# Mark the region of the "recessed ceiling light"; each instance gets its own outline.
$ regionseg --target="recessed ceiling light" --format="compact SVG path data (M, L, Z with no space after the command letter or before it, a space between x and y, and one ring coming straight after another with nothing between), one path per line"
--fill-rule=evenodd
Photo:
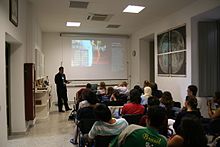
M79 22L66 22L66 26L71 27L79 27L81 23Z
M138 13L144 9L146 7L142 6L128 5L123 11L123 12L132 13Z

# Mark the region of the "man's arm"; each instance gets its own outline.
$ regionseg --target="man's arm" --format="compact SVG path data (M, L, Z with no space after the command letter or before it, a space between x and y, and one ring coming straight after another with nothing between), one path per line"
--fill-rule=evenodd
M70 82L66 80L66 78L65 74L63 74L64 76L64 82L68 84L70 83Z

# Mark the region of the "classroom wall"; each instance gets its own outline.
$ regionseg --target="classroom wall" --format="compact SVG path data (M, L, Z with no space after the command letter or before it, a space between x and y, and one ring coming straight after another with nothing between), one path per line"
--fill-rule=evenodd
M170 15L156 22L152 22L152 24L147 26L132 34L131 46L131 50L136 50L137 54L137 57L131 59L131 68L132 74L130 75L140 75L140 67L142 60L143 59L139 60L140 56L141 58L140 51L140 39L151 34L155 33L154 39L155 41L155 55L157 55L157 33L158 34L171 28L181 25L186 24L186 32L187 36L186 41L187 41L186 56L186 77L161 77L157 75L157 56L155 58L155 64L156 62L155 71L155 80L158 85L159 89L163 90L167 90L173 93L174 100L178 101L183 102L186 95L186 90L188 85L191 84L195 84L193 83L192 82L192 69L191 65L193 61L194 56L196 56L195 54L191 55L192 49L191 26L191 19L192 17L200 14L201 13L214 8L220 5L220 1L216 0L209 0L211 1L203 0L199 0L188 6L186 7L173 14ZM138 84L143 84L143 80L138 77L133 76L133 78L131 78L131 82L133 85Z
M29 12L28 8L31 4L25 0L20 0L18 6L19 4L19 10L18 27L15 27L9 20L9 0L0 0L0 18L1 22L0 27L0 79L1 83L0 94L0 131L1 129L0 138L0 147L7 147L7 126L6 103L6 89L5 56L5 41L9 42L11 44L10 59L11 57L10 64L11 68L10 69L10 105L11 111L10 109L11 129L12 133L21 133L26 131L25 113L24 100L24 69L23 67L25 62L29 62L34 61L30 58L27 57L33 53L28 51L31 48L27 43L35 44L36 39L28 40L28 37L34 37L26 32L29 25L33 25L29 21L27 17L28 12ZM30 32L33 29L29 29Z

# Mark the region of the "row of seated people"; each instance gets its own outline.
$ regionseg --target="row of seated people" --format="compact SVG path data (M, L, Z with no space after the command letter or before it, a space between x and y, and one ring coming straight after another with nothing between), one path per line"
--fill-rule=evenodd
M190 124L186 129L182 130L182 128L180 128L185 126L181 126L184 119L181 118L187 118L191 119L189 120L186 119L186 124L191 121L195 124L199 123L195 120L197 119L202 115L197 114L197 110L196 108L197 102L195 98L190 98L189 96L187 100L186 98L186 110L183 111L177 115L177 119L180 119L175 121L177 122L173 125L178 127L174 127L177 134L179 134L172 138L168 144L175 146L176 140L181 142L182 141L182 145L185 146L184 139L189 139L187 138L183 138L186 136L181 136L181 132L187 130L187 128L191 130L197 127L190 128ZM136 89L134 89L130 91L130 97L131 103L125 104L123 108L122 109L122 115L131 113L132 114L145 114L145 107L133 101L139 98L139 102L140 104L140 92ZM84 109L79 109L77 113L77 118L79 121L82 120L82 112L86 110L87 109L93 110L93 106L91 105ZM204 142L195 142L197 141L190 142L186 141L192 144L189 146L193 145L198 146L196 145L206 144L206 139L202 138L199 138L205 140ZM148 123L150 107L147 112L147 114L145 118L147 118L142 125L149 125ZM159 132L166 136L166 133L164 133L164 122L162 126L159 127ZM87 97L94 97L94 100L96 96L92 93L88 91L87 93ZM152 102L156 102L153 104L158 104L158 99L152 99ZM109 123L116 121L111 119L109 119L104 121L111 122ZM166 112L166 119L168 114L165 110L167 109L162 109L164 110L159 112ZM204 137L202 131L196 132L197 133L201 132L200 133L199 135ZM88 113L83 113L90 116L96 116L86 112ZM99 129L97 130L102 133L103 128ZM157 122L161 122L160 119L156 118ZM106 112L101 114L103 114L104 117L107 112ZM151 105L151 101L149 101L148 104ZM194 134L194 135L190 137L198 136ZM87 116L85 116L85 118L90 118ZM95 137L89 136L93 139ZM188 132L188 136L189 134L192 131ZM117 135L117 133L115 134L110 134L113 135ZM103 134L96 134L99 135L105 135ZM161 131L161 128L163 128L163 131ZM86 94L83 95L86 97ZM91 128L90 133L92 130ZM182 140L180 140L181 137ZM96 106L95 109L97 108ZM196 115L193 114L195 113ZM93 127L94 129L94 124ZM198 126L200 125L195 125ZM115 131L110 131L113 132Z

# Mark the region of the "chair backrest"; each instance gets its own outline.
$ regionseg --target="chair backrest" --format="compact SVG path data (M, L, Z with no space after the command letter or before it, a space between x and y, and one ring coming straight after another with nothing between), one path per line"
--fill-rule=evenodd
M122 116L128 123L129 124L135 124L139 125L141 117L144 115L142 114L127 114Z
M111 101L104 103L108 106L123 106L125 104L123 102L119 101Z
M78 124L79 125L77 125L82 133L83 134L88 134L92 127L96 120L97 121L96 119L81 119Z
M108 147L110 142L118 135L106 136L101 136L99 135L95 137L95 147Z

